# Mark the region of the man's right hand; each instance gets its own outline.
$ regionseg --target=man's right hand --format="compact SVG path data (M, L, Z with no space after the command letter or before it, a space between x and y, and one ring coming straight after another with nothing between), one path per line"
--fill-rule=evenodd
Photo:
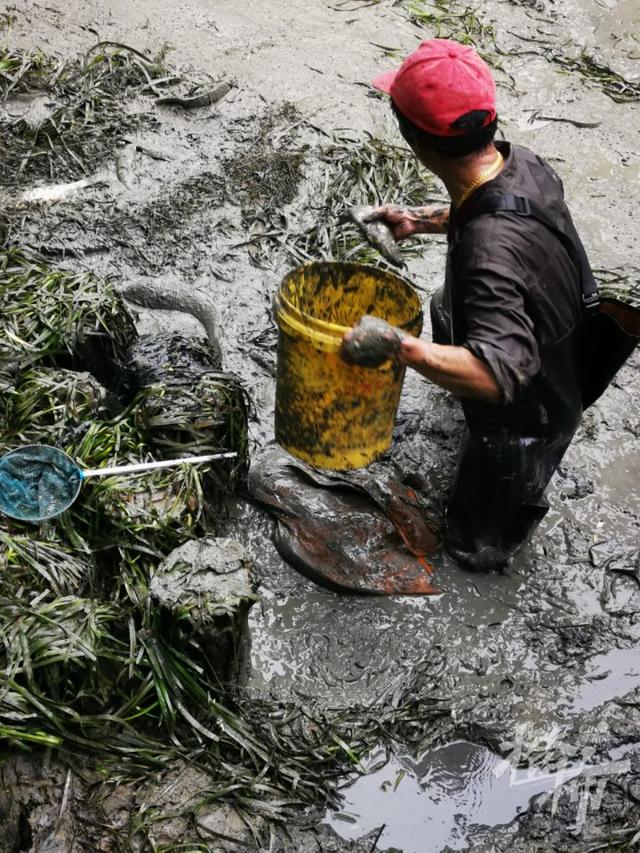
M432 233L447 233L450 208L446 206L433 205L422 207L406 207L390 204L385 204L375 209L363 218L364 222L382 221L388 226L397 242L417 234Z

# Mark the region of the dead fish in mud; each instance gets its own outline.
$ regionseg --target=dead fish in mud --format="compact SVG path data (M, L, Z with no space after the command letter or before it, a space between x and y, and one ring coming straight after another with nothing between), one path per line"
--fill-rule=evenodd
M23 204L42 203L42 204L59 202L81 189L89 187L101 182L100 178L94 177L79 180L75 182L37 187L26 191L17 199L17 204Z
M127 188L132 188L136 182L135 168L136 145L132 143L128 143L121 148L116 155L115 164L116 174L120 182Z
M168 153L159 149L131 139L127 137L124 141L135 146L136 151L144 154L155 160L165 161L169 161L173 158Z
M384 258L397 267L403 267L405 264L396 241L393 236L391 229L381 220L367 221L368 217L377 209L371 206L354 206L349 209L348 213L352 220L357 224L366 240L381 253Z
M167 96L156 99L155 104L159 106L177 106L186 109L191 109L200 108L215 104L228 94L231 90L232 86L226 82L214 89L199 95L191 97Z
M218 323L218 315L213 302L208 300L206 294L193 290L192 285L180 284L173 286L159 281L154 282L135 282L119 289L120 294L126 300L141 307L153 309L178 311L189 314L197 319L205 329L208 342L220 354Z
M341 357L346 363L363 367L374 368L379 366L389 359L397 360L405 333L378 317L366 315L356 324L348 335L348 339L343 341L340 352Z

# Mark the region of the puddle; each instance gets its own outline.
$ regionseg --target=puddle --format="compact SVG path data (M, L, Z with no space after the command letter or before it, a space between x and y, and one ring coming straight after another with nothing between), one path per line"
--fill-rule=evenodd
M637 649L614 649L593 658L590 664L589 680L580 687L569 701L568 708L573 712L578 711L582 712L590 710L618 696L622 696L640 685L640 658Z
M461 740L429 751L417 762L406 756L393 757L383 768L379 766L384 756L383 750L371 756L367 765L373 769L344 791L345 799L341 812L327 813L326 821L344 839L355 839L384 826L378 840L379 849L394 847L406 853L437 853L447 847L463 850L472 827L506 825L526 810L532 797L552 789L559 777L532 770L512 768L509 764L486 748ZM579 774L579 770L564 772L563 781Z
M612 503L627 503L637 507L640 500L640 460L637 449L633 448L628 452L612 458L608 463L603 473L603 485L601 490L602 496Z

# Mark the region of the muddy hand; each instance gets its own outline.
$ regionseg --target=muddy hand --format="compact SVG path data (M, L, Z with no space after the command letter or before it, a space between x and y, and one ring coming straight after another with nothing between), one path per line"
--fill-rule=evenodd
M401 344L405 336L404 332L381 319L367 314L344 336L340 352L342 359L349 364L372 368L380 366L389 359L398 360Z
M370 206L356 206L349 209L349 216L358 226L366 240L375 248L391 263L396 266L401 267L405 265L397 243L389 226L382 219L374 218L378 209Z

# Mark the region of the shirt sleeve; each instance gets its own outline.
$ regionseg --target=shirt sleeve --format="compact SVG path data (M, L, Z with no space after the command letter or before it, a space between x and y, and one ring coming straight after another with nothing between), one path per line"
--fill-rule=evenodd
M534 325L525 308L525 284L514 273L497 265L487 264L469 271L460 283L467 335L463 345L488 365L494 375L502 394L502 403L506 405L515 401L541 368L539 349L534 333Z

